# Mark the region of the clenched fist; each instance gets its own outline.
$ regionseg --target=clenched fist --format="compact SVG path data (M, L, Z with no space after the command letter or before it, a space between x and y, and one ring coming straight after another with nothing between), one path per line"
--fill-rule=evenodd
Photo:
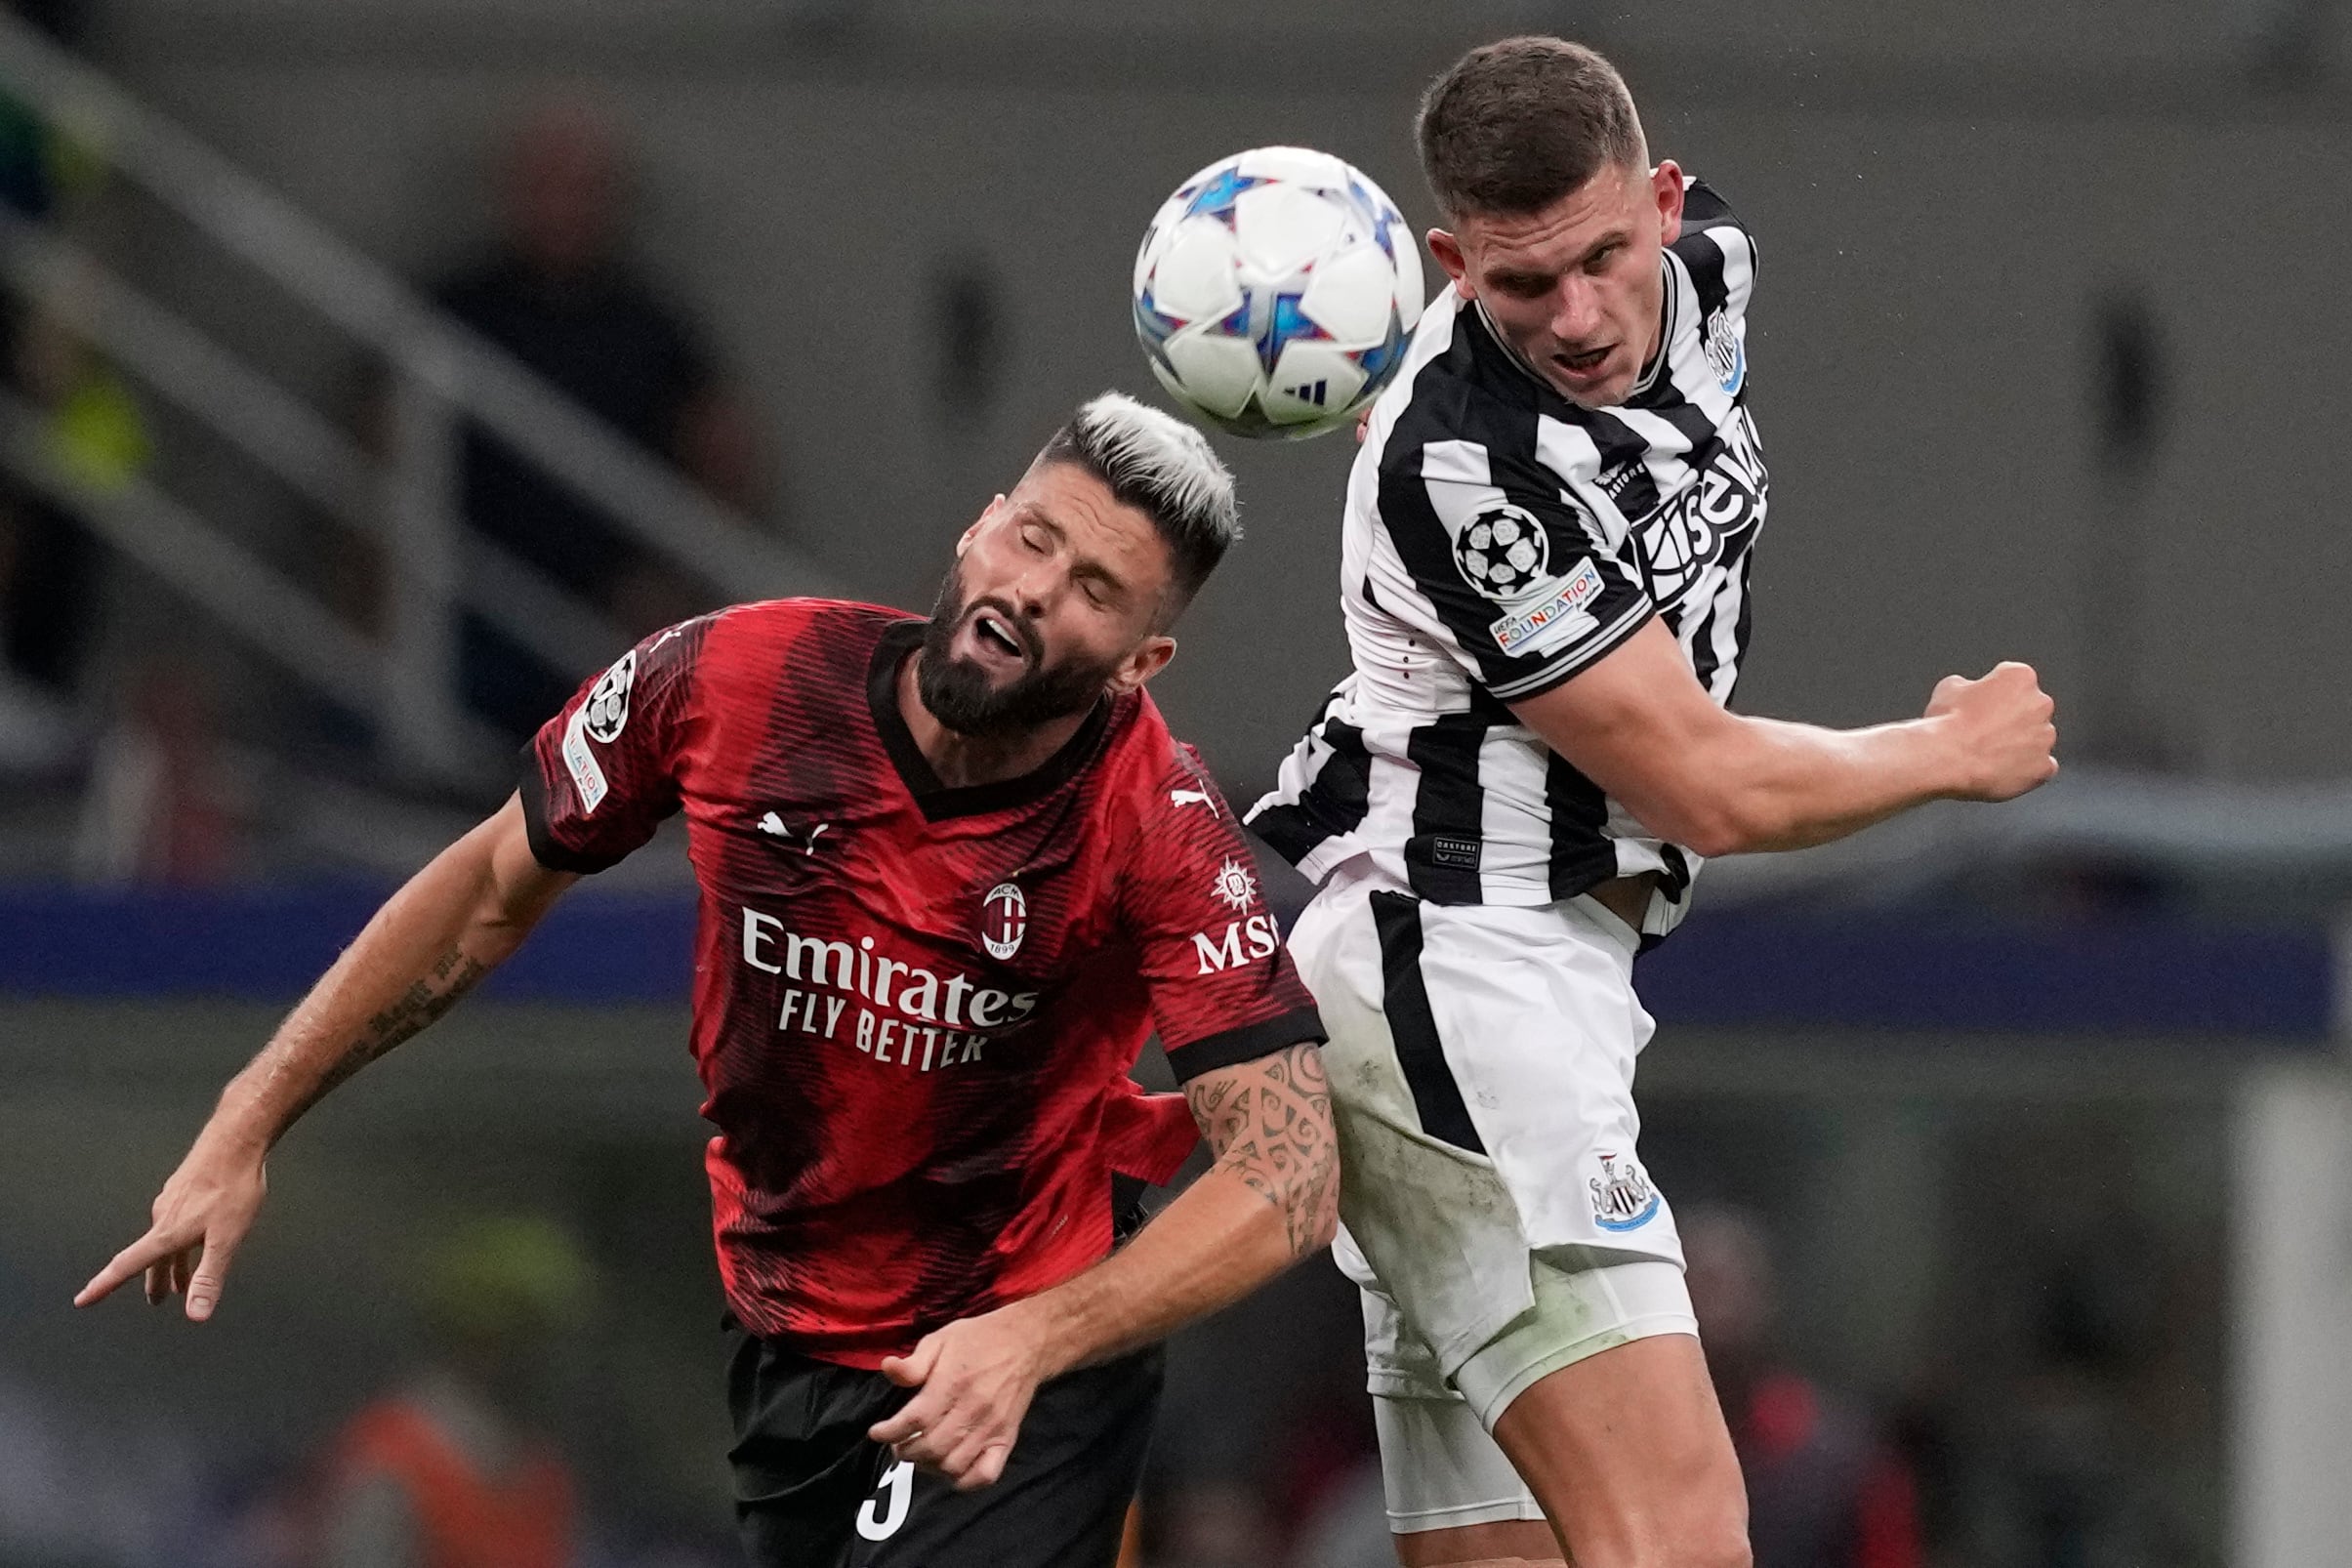
M1996 802L2013 799L2047 781L2056 774L2054 702L2040 686L2035 670L2023 663L2003 662L1978 681L1950 676L1938 683L1925 710L1925 719L1944 722L1956 743L1958 776L1950 795L1960 799Z

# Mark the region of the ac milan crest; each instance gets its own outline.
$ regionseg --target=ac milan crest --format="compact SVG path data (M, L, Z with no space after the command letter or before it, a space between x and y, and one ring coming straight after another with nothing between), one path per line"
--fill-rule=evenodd
M1011 883L1003 883L992 888L983 901L981 932L984 947L997 960L1011 960L1018 950L1026 929L1026 902L1020 887Z

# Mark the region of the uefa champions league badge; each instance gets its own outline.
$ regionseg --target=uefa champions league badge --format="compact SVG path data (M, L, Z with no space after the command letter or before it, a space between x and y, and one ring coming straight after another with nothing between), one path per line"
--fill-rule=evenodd
M1602 1173L1588 1182L1595 1221L1604 1231L1623 1232L1639 1228L1653 1218L1661 1207L1660 1197L1636 1163L1612 1151L1597 1154Z
M981 931L983 945L991 956L1001 961L1011 960L1019 950L1026 928L1026 911L1025 896L1016 885L1009 882L995 886L985 896L982 909Z
M584 727L589 736L599 743L609 745L622 733L629 716L629 702L637 666L637 651L633 649L624 654L599 680L583 710L585 715Z
M1525 509L1508 503L1496 503L1483 509L1453 540L1456 566L1467 584L1481 596L1498 602L1508 602L1523 596L1548 574L1549 539L1541 522Z

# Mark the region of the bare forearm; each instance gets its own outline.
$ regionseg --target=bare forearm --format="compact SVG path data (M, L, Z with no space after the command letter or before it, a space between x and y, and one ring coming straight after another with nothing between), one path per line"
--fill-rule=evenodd
M1336 1224L1339 1175L1325 1081L1316 1048L1301 1045L1267 1060L1196 1082L1187 1092L1217 1158L1211 1170L1170 1204L1132 1243L1097 1266L1017 1306L1045 1317L1041 1338L1055 1359L1047 1376L1121 1354L1237 1300L1329 1242Z
M324 1094L438 1018L516 947L567 879L502 876L496 845L501 818L494 818L439 855L392 897L289 1015L261 1052L227 1086L203 1136L265 1150Z
M1938 684L1920 719L1850 731L1730 715L1699 684L1671 633L1653 621L1605 657L1558 686L1510 706L1520 721L1654 833L1707 855L1801 847L1833 841L1936 798L2004 801L2037 786L2055 772L2053 706L2028 666L2002 663L1977 681L1951 677Z
M1791 850L1834 842L1955 790L1960 772L1949 739L1934 720L1918 720L1854 730L1837 730L1766 719L1741 718L1745 756L1735 763L1741 782L1724 828L1732 842L1707 846L1714 853Z

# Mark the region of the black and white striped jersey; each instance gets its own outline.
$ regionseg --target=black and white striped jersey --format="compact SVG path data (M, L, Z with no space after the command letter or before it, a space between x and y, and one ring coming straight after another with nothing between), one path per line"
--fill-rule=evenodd
M1746 400L1745 316L1755 269L1753 238L1716 194L1696 182L1688 188L1682 233L1666 252L1662 350L1624 405L1591 412L1568 402L1506 348L1479 308L1448 288L1423 316L1397 383L1380 398L1350 476L1343 520L1342 607L1354 664L1250 819L1266 841L1318 882L1347 858L1365 853L1396 884L1437 903L1539 904L1572 896L1622 873L1661 872L1643 931L1661 936L1680 919L1698 857L1654 836L1518 722L1506 704L1548 690L1612 650L1655 614L1675 634L1697 676L1718 703L1729 700L1749 637L1749 560L1767 507L1767 475Z

